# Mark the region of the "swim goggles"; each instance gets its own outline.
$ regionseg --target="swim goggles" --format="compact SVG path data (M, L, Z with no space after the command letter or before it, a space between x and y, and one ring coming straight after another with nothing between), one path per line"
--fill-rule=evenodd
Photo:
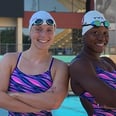
M43 24L47 24L51 26L55 25L55 22L51 19L44 20L40 19L38 19L31 25L34 26L32 25L37 25L38 26Z
M103 26L107 28L111 25L110 24L108 21L101 22L98 20L94 21L92 23L88 24L81 25L83 26L87 26L92 25L90 26L98 27Z

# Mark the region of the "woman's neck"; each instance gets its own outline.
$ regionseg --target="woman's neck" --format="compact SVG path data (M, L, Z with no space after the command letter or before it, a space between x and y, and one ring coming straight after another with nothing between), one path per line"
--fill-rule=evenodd
M51 56L51 54L47 51L41 52L43 51L34 51L30 49L28 50L24 52L23 51L23 56L29 59L31 59L31 61L43 61L50 58Z
M90 60L95 61L99 61L100 59L100 55L101 54L92 52L88 52L84 50L79 54L83 57L85 57L89 59Z

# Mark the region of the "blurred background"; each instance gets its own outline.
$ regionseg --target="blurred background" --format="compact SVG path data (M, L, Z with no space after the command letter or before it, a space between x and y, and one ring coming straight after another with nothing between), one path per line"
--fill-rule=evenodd
M77 54L80 50L82 48L83 42L82 44L81 27L81 21L83 14L87 11L92 9L96 9L104 13L106 17L110 22L111 23L110 30L110 41L103 53L103 55L107 54L108 55L115 55L116 53L116 38L115 40L116 32L116 14L115 10L116 10L115 6L116 2L115 0L47 0L11 0L13 1L6 0L2 1L2 0L0 2L0 55L2 55L7 52L12 52L25 50L30 46L30 42L28 28L28 23L29 19L33 12L40 10L45 10L51 13L51 14L55 19L57 23L57 27L56 32L55 41L50 50L54 56L73 56Z

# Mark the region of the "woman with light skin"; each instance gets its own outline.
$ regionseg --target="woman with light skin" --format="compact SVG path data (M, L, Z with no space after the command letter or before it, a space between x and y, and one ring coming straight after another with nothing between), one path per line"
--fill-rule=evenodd
M82 20L82 27L83 43L83 47L81 51L74 59L71 63L70 66L69 70L71 78L71 87L74 93L79 96L81 101L89 116L115 116L116 114L116 70L115 68L116 64L114 63L108 62L110 61L105 59L107 58L102 58L100 57L105 48L108 43L109 39L109 34L108 29L109 27L109 23L101 13L97 11L93 10L94 11L90 11L85 14Z
M30 19L29 26L29 33L31 41L31 44L29 49L20 53L6 53L3 58L0 62L0 108L3 108L9 111L9 116L52 116L51 110L59 107L64 99L67 95L68 89L68 67L66 63L55 58L53 58L49 51L50 46L53 44L55 34L56 24L54 18L47 12L43 11L39 11L34 13Z

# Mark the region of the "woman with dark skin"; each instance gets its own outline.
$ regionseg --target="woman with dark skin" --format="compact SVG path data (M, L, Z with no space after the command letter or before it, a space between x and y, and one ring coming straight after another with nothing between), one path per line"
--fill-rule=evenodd
M116 69L107 61L103 58L99 57L104 50L107 44L108 44L109 38L108 30L109 24L101 13L93 10L86 13L83 18L83 25L82 32L84 45L82 50L81 51L74 59L71 63L69 68L70 72L71 80L71 87L73 92L78 96L79 96L81 101L89 116L112 116L116 115Z

